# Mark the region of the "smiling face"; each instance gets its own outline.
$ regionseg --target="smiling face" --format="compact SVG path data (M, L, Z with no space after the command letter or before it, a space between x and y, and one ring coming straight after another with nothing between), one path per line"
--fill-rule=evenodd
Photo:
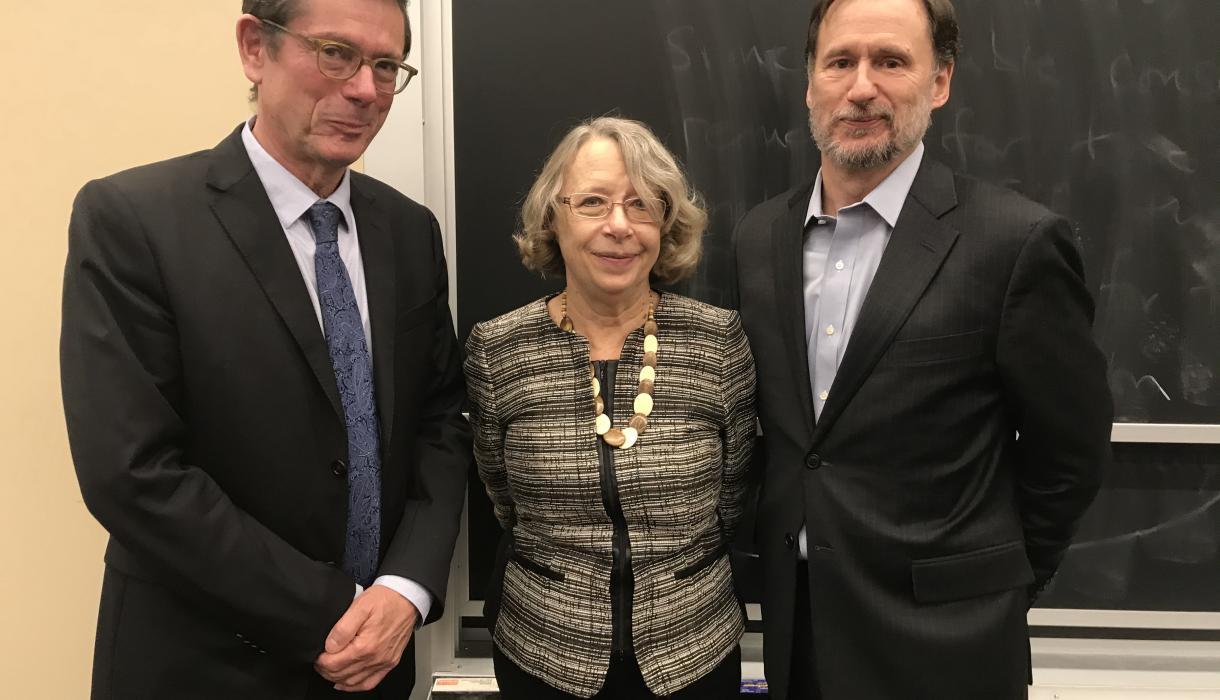
M247 78L258 87L258 106L254 134L265 149L292 173L316 191L336 187L346 167L360 158L383 124L395 96L375 91L370 66L364 66L349 80L335 80L318 72L316 51L302 40L280 33L277 50L268 41L268 31L247 15L238 26L239 46ZM403 16L396 3L386 0L307 0L302 13L290 21L288 29L308 37L338 41L356 48L371 60L384 57L402 61L405 38Z
M589 298L607 302L644 294L648 290L650 273L658 258L660 247L660 226L655 223L639 223L628 218L622 206L614 205L608 215L600 220L578 217L567 204L560 204L556 207L553 225L564 264L567 283L570 290ZM640 195L630 180L620 148L614 140L594 137L581 146L564 172L560 196L578 192L603 195L613 202L621 202Z
M929 126L931 111L947 102L953 65L936 66L928 16L921 0L837 0L827 12L820 27L815 55L811 59L806 103L810 111L810 131L823 157L823 167L836 167L846 171L868 171L893 167L913 151Z

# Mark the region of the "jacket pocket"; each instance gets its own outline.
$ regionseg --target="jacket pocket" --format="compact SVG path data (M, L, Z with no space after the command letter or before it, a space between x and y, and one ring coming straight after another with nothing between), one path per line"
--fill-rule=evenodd
M528 571L544 578L559 582L564 581L565 575L541 564L524 557L519 553L514 548L510 555L510 559L520 567Z
M674 579L679 580L689 578L712 566L727 554L725 545L721 542L715 549L692 564L679 570L674 573Z
M965 599L1027 586L1034 580L1033 571L1026 555L1024 542L1015 541L950 555L914 560L911 566L914 599L921 603L933 603Z
M981 354L984 348L985 335L981 329L957 334L921 338L895 339L885 354L883 361L891 364L908 365L921 365L965 359Z

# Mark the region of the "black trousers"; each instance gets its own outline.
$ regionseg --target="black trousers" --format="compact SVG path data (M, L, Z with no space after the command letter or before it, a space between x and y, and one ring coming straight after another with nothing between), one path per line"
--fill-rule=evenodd
M798 560L796 570L796 582L791 659L788 696L789 700L817 700L821 697L816 680L812 634L812 617L807 562Z
M561 691L525 671L501 653L498 647L493 645L493 664L502 700L574 700L578 697ZM708 674L673 694L664 697L673 700L736 700L740 693L741 669L740 647L736 647L731 654ZM655 700L659 697L650 692L644 682L636 658L631 654L623 657L612 656L604 686L591 700Z

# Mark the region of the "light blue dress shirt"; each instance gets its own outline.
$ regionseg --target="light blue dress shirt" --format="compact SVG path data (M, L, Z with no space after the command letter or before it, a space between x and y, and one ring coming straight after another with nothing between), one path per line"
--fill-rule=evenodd
M901 164L861 201L842 208L834 216L825 214L822 207L822 172L817 175L807 211L803 259L804 307L809 369L815 417L819 416L831 392L836 374L868 291L923 157L924 149L922 141ZM807 530L802 526L799 535L800 558L807 559Z
M304 214L320 197L285 168L267 152L252 134L252 119L242 130L242 140L256 172L265 189L299 267L319 322L319 327L324 329L317 291L316 273L314 264L315 240ZM350 172L345 172L340 184L326 200L336 205L344 215L339 227L338 243L339 253L349 276L360 313L367 347L372 348L367 295L355 218L350 201ZM432 603L431 594L416 582L400 576L381 575L373 583L390 588L409 600L418 611L417 627L427 616ZM355 584L357 597L364 591L360 584Z

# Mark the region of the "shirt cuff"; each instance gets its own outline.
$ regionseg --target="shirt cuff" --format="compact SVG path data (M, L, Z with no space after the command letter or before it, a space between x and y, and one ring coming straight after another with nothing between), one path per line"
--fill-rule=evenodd
M388 575L381 575L376 578L373 585L381 585L397 592L414 605L418 612L416 627L420 627L427 618L433 601L430 593L423 587L414 581L400 576Z

